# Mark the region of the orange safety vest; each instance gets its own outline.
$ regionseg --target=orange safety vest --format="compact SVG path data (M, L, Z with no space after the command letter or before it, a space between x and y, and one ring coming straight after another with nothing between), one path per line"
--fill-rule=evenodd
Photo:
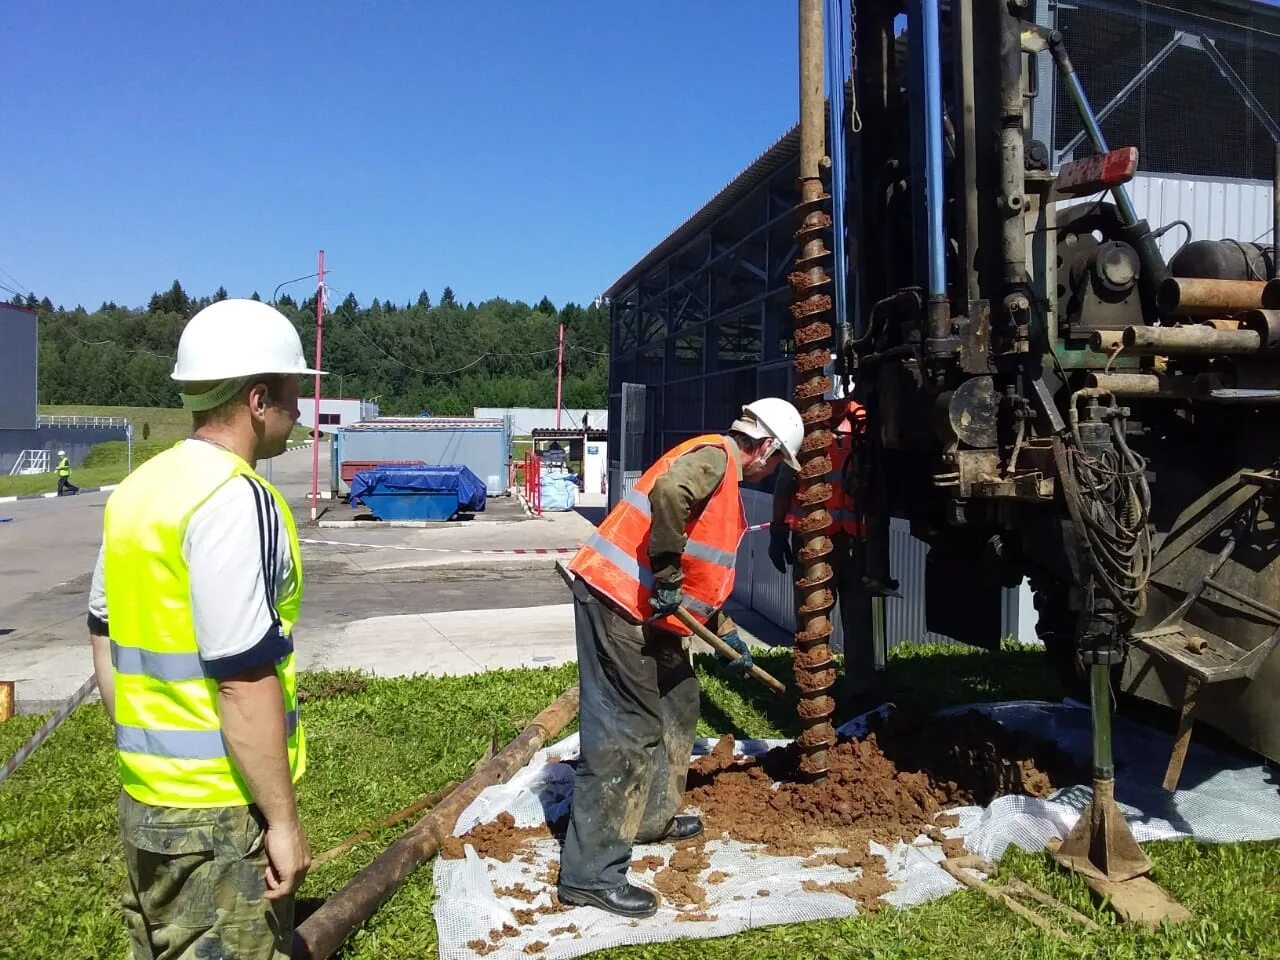
M860 538L865 537L865 528L855 512L852 496L843 489L843 472L851 450L854 431L860 432L865 426L865 410L861 405L851 404L848 414L836 427L834 441L830 451L832 467L824 479L832 488L824 507L835 522L829 530L847 533ZM797 529L802 516L797 499L793 496L786 518L787 525L793 530Z
M584 582L641 622L653 615L649 600L654 589L649 547L651 527L650 491L681 455L705 446L720 446L729 458L724 478L703 507L686 524L687 541L682 557L684 605L697 621L704 623L727 602L735 582L737 549L748 527L729 439L718 435L703 435L684 442L668 451L640 477L632 491L626 493L574 556L568 568ZM670 615L654 622L655 627L683 636L691 634L690 629Z

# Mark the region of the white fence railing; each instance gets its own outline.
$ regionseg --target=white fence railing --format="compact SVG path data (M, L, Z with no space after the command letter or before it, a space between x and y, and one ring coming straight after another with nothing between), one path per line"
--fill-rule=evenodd
M129 425L129 419L122 417L78 415L62 415L40 414L38 418L38 426L100 427L126 429Z

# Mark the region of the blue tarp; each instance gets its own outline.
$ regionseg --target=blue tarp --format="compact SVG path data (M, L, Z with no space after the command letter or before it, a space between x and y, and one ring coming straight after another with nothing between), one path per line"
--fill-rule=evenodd
M467 466L457 465L421 466L405 467L388 466L357 472L351 482L350 501L353 505L363 505L365 497L383 494L408 495L416 493L456 493L460 510L482 512L486 502L486 486Z

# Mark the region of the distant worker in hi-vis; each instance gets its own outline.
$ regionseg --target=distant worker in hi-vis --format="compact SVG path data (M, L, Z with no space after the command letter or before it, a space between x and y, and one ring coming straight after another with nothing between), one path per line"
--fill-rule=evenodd
M59 450L57 454L59 459L56 468L58 478L57 487L57 496L74 495L79 492L79 488L71 482L71 465L65 450Z

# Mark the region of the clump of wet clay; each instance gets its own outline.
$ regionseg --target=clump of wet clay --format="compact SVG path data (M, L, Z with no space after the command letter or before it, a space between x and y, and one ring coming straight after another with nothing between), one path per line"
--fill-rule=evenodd
M509 863L521 851L529 840L549 838L553 835L547 826L517 827L513 815L504 811L491 822L480 824L460 837L453 836L446 838L441 847L441 858L446 859L464 859L466 845L472 845L480 857Z
M677 915L676 922L714 922L718 920L718 915L709 915L701 911L688 913L681 913Z
M633 860L630 865L631 869L638 872L643 872L661 869L665 865L665 861L662 856L654 855L649 855Z
M511 886L495 888L494 892L497 896L513 898L526 903L531 903L539 896L538 892L531 890L522 883L517 883Z
M729 876L726 872L717 870L710 873L707 878L707 884L716 885L723 883Z
M480 956L484 956L499 949L498 944L492 944L482 938L477 938L467 942L467 945L473 952Z
M580 931L576 924L569 924L569 925L552 929L548 932L552 936L558 936L566 934L576 934Z
M546 950L549 945L547 942L541 941L535 941L528 944L524 947L524 953L531 955L538 954Z
M671 859L669 866L656 874L653 882L654 886L665 899L675 904L704 906L707 899L706 891L697 881L699 873L708 866L710 861L703 845L700 843L694 846L678 849Z
M537 915L533 909L515 909L512 912L517 922L522 926L526 926L534 923Z

